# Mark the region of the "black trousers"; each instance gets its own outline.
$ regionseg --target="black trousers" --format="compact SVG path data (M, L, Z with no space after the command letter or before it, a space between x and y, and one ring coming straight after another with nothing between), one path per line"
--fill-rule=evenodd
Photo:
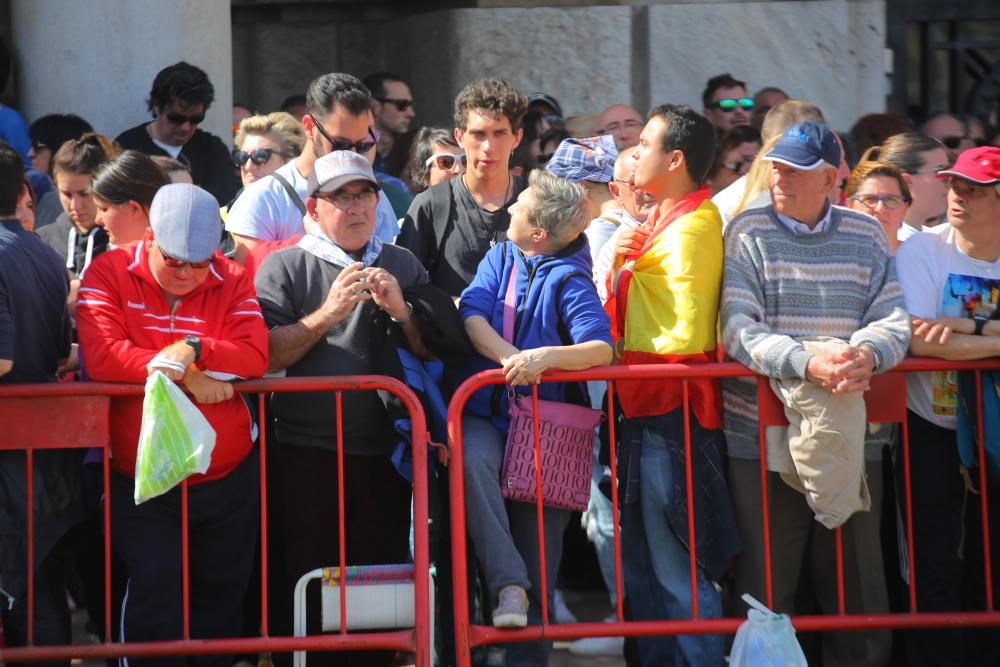
M269 470L269 546L271 570L270 620L274 635L292 635L293 588L300 577L315 568L339 566L339 529L336 451L319 448L278 445L271 450ZM346 564L353 565L405 563L409 561L409 534L412 485L399 475L387 457L344 454L345 536ZM390 665L395 655L394 651L308 652L307 659L309 667ZM314 584L307 591L307 634L321 633L319 586ZM275 665L291 664L287 654L274 654Z
M925 420L911 411L908 415L917 610L921 612L985 611L985 584L983 555L981 497L968 491L961 474L955 431L943 428ZM906 664L913 666L1000 665L1000 629L974 629L917 630L905 632ZM990 523L992 573L995 604L1000 603L1000 563L997 525L1000 519L1000 485L996 475L990 474L987 481ZM902 450L896 456L899 499L905 517ZM978 468L970 471L975 490L979 488Z
M239 637L242 626L242 607L255 555L254 546L259 527L259 455L255 449L236 469L222 479L189 487L190 628L192 638L220 638ZM113 472L110 483L112 544L128 569L128 581L122 607L120 640L130 642L181 639L183 632L183 614L181 529L181 493L179 487L136 507L133 500L134 482L132 478ZM195 657L128 658L129 667L179 667L185 665L204 667L230 667L231 655L203 655Z

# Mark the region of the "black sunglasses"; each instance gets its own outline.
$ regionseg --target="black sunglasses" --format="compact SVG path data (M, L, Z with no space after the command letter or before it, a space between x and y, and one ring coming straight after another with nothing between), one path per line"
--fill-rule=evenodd
M369 135L372 140L364 140L353 143L341 138L336 139L330 136L316 119L310 113L309 115L319 132L331 145L331 151L349 150L361 154L368 153L377 143L377 138L371 127L369 127Z
M169 122L175 125L182 125L187 122L193 125L197 125L203 122L205 118L205 112L189 116L178 112L171 111L164 114Z
M273 154L277 154L283 157L289 157L285 154L269 148L261 148L250 152L234 149L231 154L235 166L242 167L249 159L256 165L261 166L271 159Z
M394 105L400 112L404 112L413 106L413 99L391 98L375 98L377 101Z

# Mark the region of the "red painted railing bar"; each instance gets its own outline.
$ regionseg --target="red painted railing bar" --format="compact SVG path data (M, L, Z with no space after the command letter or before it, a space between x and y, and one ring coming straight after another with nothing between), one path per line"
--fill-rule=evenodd
M104 598L104 641L109 644L113 639L112 624L111 595L111 534L110 493L106 491L103 500L103 523L104 533L103 537L104 557L104 579L105 583ZM103 485L104 490L110 489L110 448L105 446L102 450L102 463Z
M538 395L538 384L532 384L532 424L534 441L533 452L533 460L536 485L536 508L540 571L540 589L539 596L541 600L542 625L546 627L549 623L548 608L548 597L544 527L543 482L541 471L542 456L540 434Z
M188 483L186 479L181 482L181 533L182 555L182 595L183 623L183 636L185 640L190 639L190 564L189 541L189 510Z
M611 478L611 491L612 495L611 502L613 525L614 558L616 597L616 621L620 623L624 620L623 599L623 591L619 505L618 479L616 441L616 422L614 392L614 381L607 381L608 424Z
M455 395L463 397L459 400L454 400L449 404L448 417L450 509L452 537L451 544L453 571L453 587L456 592L454 599L454 629L458 667L469 667L471 658L471 648L469 643L470 621L467 584L466 521L464 502L463 446L462 435L462 412L466 401L472 390L466 390L468 382L460 386Z
M981 372L977 370L975 374L977 413L977 430L980 488L980 497L982 520L982 528L986 606L986 611L994 611L994 606L992 583L991 550L989 523L987 471L988 464L985 451L985 437L983 415L982 382Z
M34 612L35 602L34 579L35 573L34 562L35 556L34 533L34 507L33 450L29 449L26 453L26 482L27 508L26 527L27 549L27 601L26 642L29 647L34 645Z
M262 392L258 397L259 434L260 478L260 531L261 609L260 630L262 637L267 637L269 633L268 614L268 521L266 488L267 482L266 462L267 458L266 417L266 403L265 396Z
M904 473L905 526L906 534L907 556L909 593L910 613L918 612L917 606L915 562L915 550L913 530L911 476L909 438L908 419L904 419L901 425L902 439L902 450Z
M766 428L763 424L762 420L758 419L759 465L760 469L762 519L765 591L765 603L767 607L774 609L773 596L773 576L772 569L768 491L767 449L766 442ZM766 378L760 377L757 381L757 391L770 391Z
M346 603L347 581L346 558L346 518L344 476L344 456L342 392L335 392L337 443L338 516L338 532L339 566L340 584L339 588L340 618L340 635L347 635L347 608Z
M691 583L692 619L699 619L699 604L697 572L695 521L694 510L693 475L690 412L689 382L686 378L682 383L682 401L684 432L686 490L687 498L689 559Z
M843 541L841 526L836 526L835 531L836 571L837 583L837 594L838 614L842 615L846 614L845 597L844 572Z

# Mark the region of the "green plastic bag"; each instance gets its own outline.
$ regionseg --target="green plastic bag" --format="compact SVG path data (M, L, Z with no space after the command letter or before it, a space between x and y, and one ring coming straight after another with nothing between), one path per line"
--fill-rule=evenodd
M182 390L162 372L156 371L147 378L136 462L134 501L136 505L167 492L186 478L195 473L204 473L208 470L216 440L216 433L205 417Z

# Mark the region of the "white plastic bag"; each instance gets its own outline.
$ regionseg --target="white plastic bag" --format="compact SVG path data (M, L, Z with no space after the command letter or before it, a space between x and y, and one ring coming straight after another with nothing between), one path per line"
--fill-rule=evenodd
M136 505L165 493L192 474L207 472L216 440L216 433L205 417L178 386L159 370L147 377L136 463L134 501Z
M748 610L748 619L741 624L735 636L729 662L729 667L808 667L804 654L795 636L795 632L788 615L775 613L747 593L741 597L752 608Z

